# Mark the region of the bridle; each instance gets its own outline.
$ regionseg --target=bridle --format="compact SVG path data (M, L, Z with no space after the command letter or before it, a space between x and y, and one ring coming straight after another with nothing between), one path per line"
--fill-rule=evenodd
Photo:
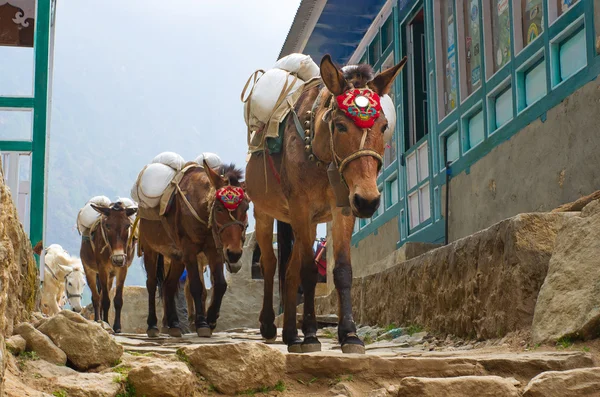
M74 298L82 298L82 294L71 294L68 289L68 276L72 274L75 271L71 271L64 276L64 283L65 291L67 298L67 299ZM58 278L53 270L46 264L43 264L45 268L56 281L60 282L59 278Z
M112 247L108 239L106 231L104 224L104 215L101 215L99 222L99 226L104 245L102 247L100 254L103 254L107 247L109 252L109 257L112 257L114 255ZM125 255L124 253L125 258L124 263L127 256L127 252L128 252L133 239L131 238L133 226L132 223L128 228L128 235L126 240ZM93 251L95 251L94 245L93 241L90 241Z
M245 221L243 222L237 219L232 215L232 211L226 210L231 220L223 224L219 224L214 215L216 211L216 204L217 200L215 196L212 203L210 211L209 220L209 225L213 225L216 226L211 228L213 233L213 238L215 242L215 245L218 250L222 251L223 247L221 236L222 232L226 229L232 226L241 226L243 235L241 240L245 240L245 232L248 226L247 221L247 215ZM228 260L225 255L225 261L229 264Z

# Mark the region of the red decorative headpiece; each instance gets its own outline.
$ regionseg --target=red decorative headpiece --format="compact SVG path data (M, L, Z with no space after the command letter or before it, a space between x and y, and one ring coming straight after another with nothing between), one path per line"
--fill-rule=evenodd
M231 186L226 186L216 191L216 198L224 205L227 210L232 211L238 208L238 207L245 197L245 193L241 187Z
M356 126L360 128L371 128L374 124L376 119L380 116L381 108L380 99L379 95L370 89L365 88L363 89L351 89L336 97L337 102L339 109L343 111L348 117L352 119Z

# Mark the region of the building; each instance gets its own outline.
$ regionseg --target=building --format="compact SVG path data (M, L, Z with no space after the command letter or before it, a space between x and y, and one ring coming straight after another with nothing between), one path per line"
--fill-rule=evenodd
M549 210L600 189L600 84L596 79L600 71L600 0L303 0L279 56L295 52L309 53L317 63L328 52L338 64L370 63L377 72L393 65L407 55L409 60L391 93L397 107L397 124L394 138L385 152L385 163L378 182L383 198L382 206L373 218L356 221L353 239L353 263L361 267L382 259L408 242L442 243L464 237L518 213Z
M0 67L4 77L0 77L0 150L4 177L12 193L21 221L33 244L43 240L45 221L47 142L50 119L50 108L55 11L56 0L0 0L0 58L11 60Z

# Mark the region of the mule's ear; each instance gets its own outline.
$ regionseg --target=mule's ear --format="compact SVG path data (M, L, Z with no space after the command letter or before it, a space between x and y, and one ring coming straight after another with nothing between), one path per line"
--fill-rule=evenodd
M337 96L342 94L349 88L348 84L345 79L342 72L333 62L329 54L327 54L322 58L320 66L320 71L321 77L325 85L331 93Z
M65 266L65 265L58 264L59 270L66 275L67 274L72 272L73 271L73 267L69 266Z
M216 173L208 164L205 159L203 162L203 166L206 173L212 186L216 189L220 188L226 183L221 176Z
M110 212L110 208L101 206L98 206L92 203L91 206L94 210L103 215L104 215L108 216Z
M138 209L137 207L129 207L125 210L127 218L128 217L132 217L131 216L137 213Z
M368 86L380 96L388 94L390 90L395 79L403 68L407 60L406 55L398 64L393 67L386 70L378 74L372 81L368 83Z

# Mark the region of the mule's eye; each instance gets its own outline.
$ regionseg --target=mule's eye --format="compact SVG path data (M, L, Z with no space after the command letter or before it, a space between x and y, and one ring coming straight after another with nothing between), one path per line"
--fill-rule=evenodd
M67 284L70 286L72 286L72 283L70 282Z
M336 123L335 126L336 129L341 133L347 132L347 129L345 125L341 123Z
M385 132L388 128L388 124L386 124L382 127L381 132L384 133L385 133Z

